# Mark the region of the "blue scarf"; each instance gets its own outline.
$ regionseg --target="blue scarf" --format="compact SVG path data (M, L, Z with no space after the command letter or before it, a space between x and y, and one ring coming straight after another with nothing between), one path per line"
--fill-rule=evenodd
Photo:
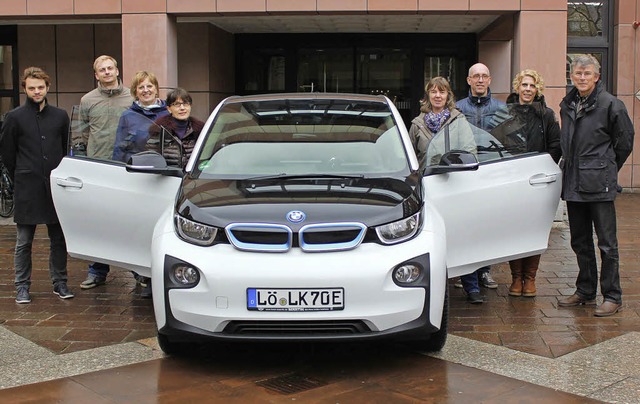
M443 123L449 118L451 114L449 110L445 108L444 110L439 113L428 112L425 116L425 124L434 134L438 132L442 126Z

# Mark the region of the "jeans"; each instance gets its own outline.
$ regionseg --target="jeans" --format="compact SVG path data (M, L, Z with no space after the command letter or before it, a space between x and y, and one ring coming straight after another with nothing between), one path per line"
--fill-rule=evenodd
M17 234L14 260L15 272L15 284L16 288L24 286L29 287L31 283L32 263L32 245L36 229L36 225L32 225L16 224ZM48 236L50 241L49 270L50 277L54 285L59 282L67 282L67 254L65 238L59 223L56 224L47 224Z
M89 274L97 276L97 277L106 278L106 277L110 270L110 266L107 264L96 262L93 263L88 266L88 272Z
M616 219L615 206L613 200L603 202L567 202L567 210L570 228L571 246L577 257L579 272L576 282L576 294L584 299L594 299L597 293L598 275L593 236L593 231L595 227L601 258L600 288L604 299L618 304L622 303L622 292L620 284L618 245L616 231Z
M467 293L480 292L479 283L478 278L480 269L468 274L460 277L463 287L464 291Z
M482 267L477 270L478 277L482 274L484 273L488 273L490 270L490 265L488 265L483 267Z

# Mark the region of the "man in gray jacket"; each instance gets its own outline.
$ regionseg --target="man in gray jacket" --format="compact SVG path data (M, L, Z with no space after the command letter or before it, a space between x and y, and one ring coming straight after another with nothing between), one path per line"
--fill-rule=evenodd
M566 200L572 248L576 254L579 272L576 282L576 291L573 295L558 302L559 307L568 307L580 305L596 305L598 274L593 237L593 227L596 231L601 257L600 286L604 301L594 312L594 316L610 316L620 311L622 304L619 270L619 260L614 200L619 189L616 175L633 149L634 128L623 102L605 91L600 80L600 64L592 55L579 55L571 62L571 79L575 87L561 102L561 138L563 179L562 198Z
M129 89L123 86L119 78L119 72L116 60L112 57L105 54L96 58L93 65L95 77L98 83L96 88L84 95L81 99L78 122L73 123L74 130L72 134L72 141L73 145L72 152L76 155L85 155L92 158L103 159L110 159L113 152L118 122L123 111L130 107L133 101ZM109 270L109 265L95 262L89 266L87 279L81 283L81 289L88 289L104 284Z

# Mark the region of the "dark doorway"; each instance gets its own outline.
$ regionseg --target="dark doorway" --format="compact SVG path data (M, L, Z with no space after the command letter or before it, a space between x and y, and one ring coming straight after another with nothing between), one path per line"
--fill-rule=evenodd
M475 61L476 49L476 38L474 34L241 34L236 36L237 79L236 92L241 95L276 92L336 92L384 95L394 102L407 125L417 114L425 83L432 77L440 75L449 78L457 99L467 96L466 76L468 67Z

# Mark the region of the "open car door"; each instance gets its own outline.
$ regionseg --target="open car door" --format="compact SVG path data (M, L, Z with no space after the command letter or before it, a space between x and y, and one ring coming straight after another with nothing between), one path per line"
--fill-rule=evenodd
M463 149L477 156L480 164L476 171L438 173L437 163L437 157L429 163L423 180L425 200L443 219L445 224L447 249L446 262L450 278L470 273L484 266L541 253L547 249L550 230L558 207L561 188L561 170L548 153L523 152L514 147L509 147L488 132L473 127L473 136L476 147L462 147L458 138L439 143L432 140L430 146L441 147L445 144L452 149ZM428 149L427 158L442 152ZM436 174L429 175L430 170Z
M162 213L172 208L181 181L179 177L133 172L127 172L125 163L78 156L66 156L51 174L51 190L57 213L65 235L68 253L73 257L100 262L132 270L144 276L150 277L151 251L151 242L155 225Z

